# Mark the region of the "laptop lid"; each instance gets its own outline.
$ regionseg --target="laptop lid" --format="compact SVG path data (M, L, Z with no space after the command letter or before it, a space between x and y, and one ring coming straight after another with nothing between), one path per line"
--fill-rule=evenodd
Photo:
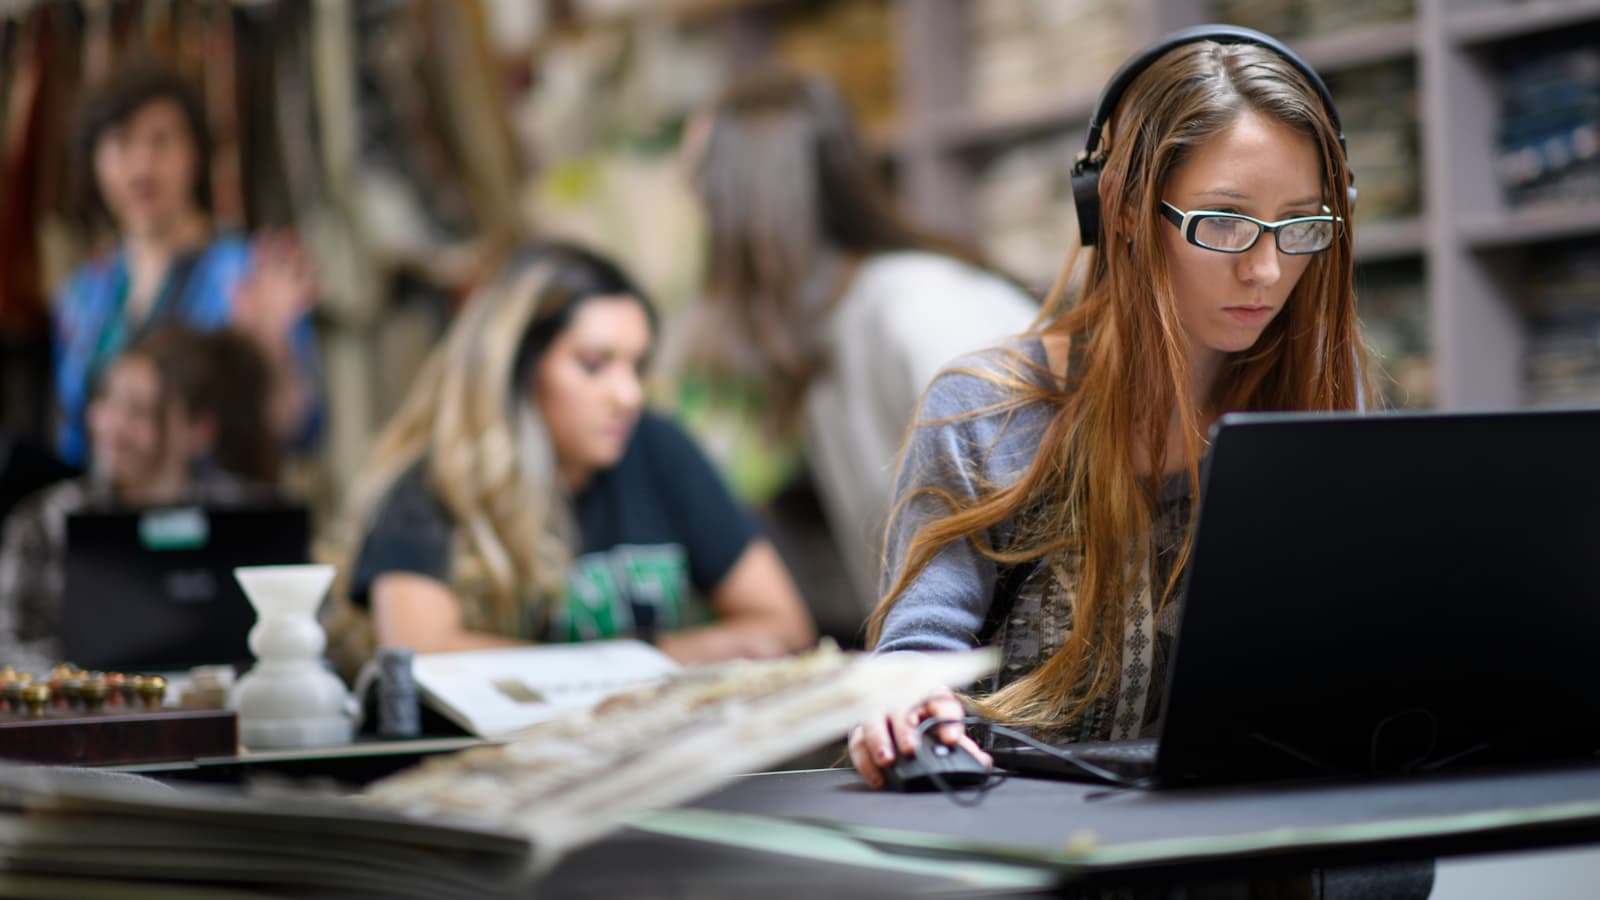
M61 633L65 660L92 670L147 671L177 669L199 664L241 662L250 659L246 638L256 616L233 576L235 566L306 562L309 548L309 520L303 505L253 505L234 507L188 507L127 511L82 512L68 517Z
M1401 773L1449 766L1591 757L1600 746L1600 653L1594 652L1600 614L1600 411L1521 411L1504 413L1341 415L1227 415L1213 431L1179 632L1169 668L1156 770L1162 782L1253 780L1276 776Z

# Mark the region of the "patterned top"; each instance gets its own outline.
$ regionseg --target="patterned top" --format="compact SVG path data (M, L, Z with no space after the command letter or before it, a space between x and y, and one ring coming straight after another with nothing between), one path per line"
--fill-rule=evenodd
M62 416L56 441L58 454L70 465L81 466L88 464L84 416L92 393L105 367L122 349L161 323L178 322L203 330L223 328L230 321L232 299L239 284L250 269L250 246L235 236L218 237L201 251L175 260L164 279L150 311L142 322L130 322L124 310L129 286L127 263L121 251L81 266L68 279L54 305L54 384ZM317 439L322 417L319 369L311 320L309 314L296 321L290 338L297 367L313 394L296 439L296 447L307 447Z
M58 483L35 493L17 506L6 518L3 541L0 545L0 665L12 665L19 671L45 672L60 660L60 611L65 580L66 526L69 515L86 510L119 508L110 484L86 475ZM200 504L230 504L270 495L266 489L248 487L220 469L202 463L192 470L186 502Z
M1152 517L1152 537L1158 553L1148 566L1143 565L1135 591L1129 598L1125 615L1120 678L1114 689L1091 706L1077 723L1067 723L1047 737L1054 742L1119 740L1153 736L1158 724L1166 664L1180 614L1182 584L1164 605L1160 598L1186 539L1192 500L1187 477L1181 474L1168 477ZM995 685L1001 687L1023 677L1049 660L1071 637L1080 555L1064 552L1036 566L1024 580L1008 616L1001 621L993 642L1002 648L1002 666Z
M889 529L885 561L884 594L905 561L910 542L921 527L949 511L944 502L916 491L932 487L965 503L1017 481L1038 452L1039 442L1056 409L1044 401L1015 403L1004 381L1021 378L1043 386L1050 377L1044 345L1037 337L1028 337L953 362L928 388L917 426L909 436L896 491L896 503L905 503ZM991 687L997 689L1033 671L1058 651L1071 633L1078 566L1066 553L1035 564L1021 579L1008 611L995 607L1006 575L967 540L944 546L889 612L877 651L967 650L988 641L1002 649L1002 666ZM1139 564L1138 587L1128 599L1119 684L1080 719L1045 737L1055 740L1124 738L1151 735L1158 720L1167 651L1179 615L1176 601L1156 609L1177 556L1184 545L1191 506L1188 477L1180 474L1165 480L1152 515L1154 558ZM990 547L1003 548L1010 544L1016 527L1009 520L976 537Z

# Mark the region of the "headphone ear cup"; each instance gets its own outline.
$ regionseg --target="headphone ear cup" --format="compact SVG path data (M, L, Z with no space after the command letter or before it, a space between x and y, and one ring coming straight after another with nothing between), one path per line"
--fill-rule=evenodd
M1082 247L1096 246L1100 236L1100 200L1098 190L1099 166L1094 164L1085 164L1074 170L1071 176L1073 194Z

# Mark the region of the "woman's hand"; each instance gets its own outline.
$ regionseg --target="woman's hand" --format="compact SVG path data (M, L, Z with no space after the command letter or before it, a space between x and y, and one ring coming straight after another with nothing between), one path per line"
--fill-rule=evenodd
M239 285L234 300L232 319L236 327L254 336L270 357L287 354L292 327L316 304L316 284L312 266L298 239L286 231L262 234L252 242L250 269Z
M286 442L294 441L307 429L307 420L315 414L317 387L306 360L297 359L294 335L297 325L317 301L317 288L311 263L297 238L285 231L263 234L252 243L250 269L238 285L232 299L231 324L252 339L260 349L271 370L272 384L268 399L268 416L273 432Z
M911 708L862 723L850 731L848 746L851 761L865 783L874 788L883 786L883 771L891 766L900 756L914 756L918 743L918 725L928 719L951 720L946 724L931 727L932 731L942 743L960 746L986 765L992 765L992 758L973 741L959 720L966 714L962 703L950 692L946 690L929 697Z

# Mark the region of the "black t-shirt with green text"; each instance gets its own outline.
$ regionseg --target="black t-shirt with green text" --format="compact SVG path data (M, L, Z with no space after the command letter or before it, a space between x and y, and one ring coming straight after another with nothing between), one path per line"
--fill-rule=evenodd
M646 637L709 620L706 601L756 535L754 525L690 437L669 420L647 413L642 417L620 462L598 473L573 500L583 551L572 563L564 602L557 605L542 636L530 622L522 637L561 642L624 637ZM427 485L424 466L419 464L398 479L385 497L358 554L351 590L351 601L365 608L373 580L390 571L418 574L449 584L455 522Z

